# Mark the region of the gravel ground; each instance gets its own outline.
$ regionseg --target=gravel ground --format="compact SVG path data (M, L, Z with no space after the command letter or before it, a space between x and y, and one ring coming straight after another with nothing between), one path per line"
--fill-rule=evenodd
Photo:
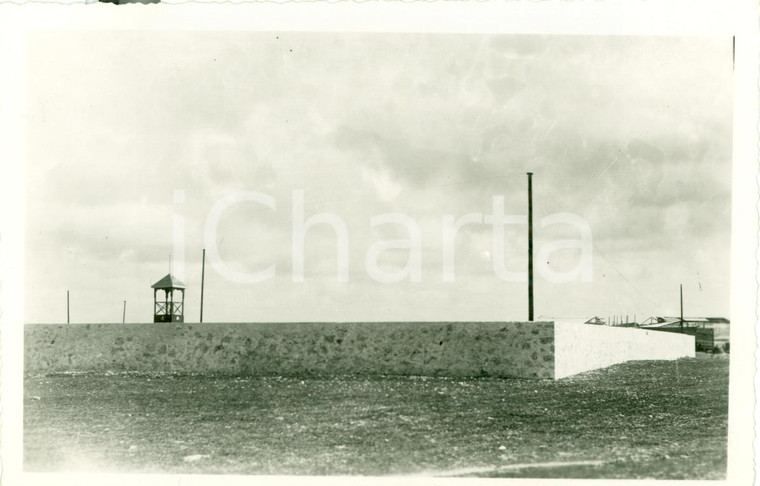
M666 362L632 362L557 381L399 376L257 377L159 374L65 374L25 376L24 454L26 471L92 471L182 473L318 475L394 475L516 477L725 479L728 389L728 356L700 354L697 358Z

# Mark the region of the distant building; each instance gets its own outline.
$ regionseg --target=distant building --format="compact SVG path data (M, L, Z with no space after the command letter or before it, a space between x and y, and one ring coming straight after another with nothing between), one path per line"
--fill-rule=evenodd
M123 4L135 4L133 3L142 4L147 4L160 3L160 0L99 0L100 3L110 3L118 5Z
M684 317L683 326L687 327L717 329L727 329L730 324L730 320L722 317ZM680 317L665 317L653 316L642 322L639 327L650 328L659 328L680 327Z
M698 350L712 350L716 348L727 350L730 340L730 320L722 317L685 317L683 321L683 332L687 334L694 335ZM681 332L681 324L680 317L653 316L644 321L640 325L641 328L669 332Z
M637 327L637 325L634 321L627 322L621 317L619 322L613 319L607 319L597 316L591 318L583 317L565 317L543 316L539 316L538 321L552 321L561 324L568 323L577 324L600 325L609 325L617 327Z
M595 316L583 322L586 324L597 325L607 325L617 327L638 327L637 323L633 321L628 321L626 316L625 321L622 316L618 320L611 318L606 319L602 317Z

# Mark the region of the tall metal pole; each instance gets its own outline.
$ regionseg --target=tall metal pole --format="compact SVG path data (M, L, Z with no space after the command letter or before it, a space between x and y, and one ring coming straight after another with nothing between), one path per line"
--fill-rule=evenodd
M126 307L126 300L124 300L123 303L123 316L122 323L125 323Z
M200 314L200 323L204 322L203 321L203 304L204 296L205 274L205 249L203 249L202 264L202 270L201 291Z
M534 305L533 282L533 227L532 204L532 172L528 172L528 255L529 262L528 263L528 318L529 322L534 320Z
M684 322L683 313L683 286L684 285L680 284L680 332L683 333L683 326Z
M70 322L70 307L69 290L67 290L67 324L71 323Z

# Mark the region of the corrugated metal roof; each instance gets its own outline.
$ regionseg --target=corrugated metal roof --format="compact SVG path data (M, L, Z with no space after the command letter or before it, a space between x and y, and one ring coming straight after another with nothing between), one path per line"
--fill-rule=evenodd
M719 317L684 317L684 324L730 324L730 319ZM661 327L660 325L664 324L669 325L674 323L679 325L680 321L680 317L662 316L652 316L641 323L642 326L651 326L658 325L655 327Z
M640 327L647 329L651 328L672 327L676 327L680 326L680 320L667 320L663 322L659 322L648 324L641 324Z
M171 274L168 274L150 287L157 289L182 289L186 288L186 285Z

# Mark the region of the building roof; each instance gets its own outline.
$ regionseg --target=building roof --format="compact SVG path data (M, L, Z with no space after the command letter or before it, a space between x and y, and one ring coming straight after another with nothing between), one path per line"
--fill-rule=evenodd
M642 322L640 326L648 328L669 327L675 327L680 326L680 317L663 317L653 316ZM729 324L730 320L726 318L716 317L684 317L684 324L688 325L693 324Z
M168 274L150 287L157 289L182 289L187 288L185 284L171 274Z
M680 319L674 320L665 318L665 319L656 322L644 323L640 324L640 327L645 328L651 328L672 327L676 327L680 326Z

